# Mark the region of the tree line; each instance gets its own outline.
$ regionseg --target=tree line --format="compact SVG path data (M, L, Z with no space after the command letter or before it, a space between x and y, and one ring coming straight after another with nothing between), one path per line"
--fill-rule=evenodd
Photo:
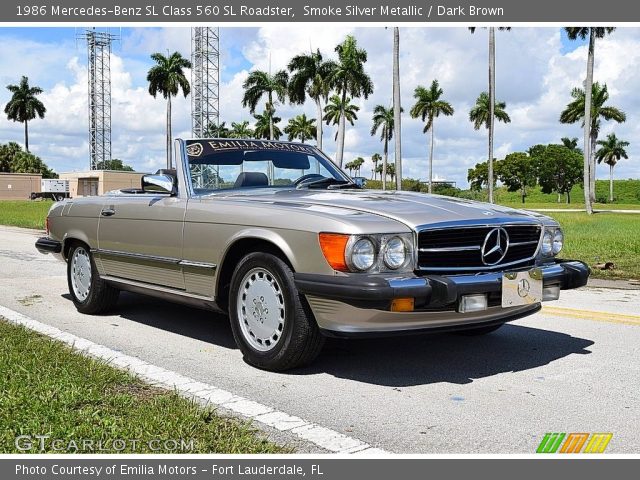
M495 180L499 180L510 192L520 191L522 203L526 202L527 190L539 184L543 193L557 193L559 203L562 196L566 195L566 204L571 202L570 193L574 185L583 184L583 151L577 147L579 139L563 137L561 144L537 145L531 147L525 152L514 152L506 155L504 159L494 161ZM622 158L628 158L626 149L628 142L619 140L613 132L604 139L597 142L600 147L596 152L597 161L607 163L610 168L609 201L614 202L613 181L613 167ZM488 164L483 162L468 170L467 179L472 190L480 190L489 186Z
M58 178L58 175L54 172L43 162L41 158L25 150L16 142L9 142L5 144L0 144L0 173L37 173L42 174L42 178Z

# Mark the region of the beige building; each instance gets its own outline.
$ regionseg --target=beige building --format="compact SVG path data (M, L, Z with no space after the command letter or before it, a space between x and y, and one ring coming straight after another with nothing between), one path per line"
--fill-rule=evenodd
M32 192L40 192L42 175L41 174L23 173L0 173L0 200L29 200Z
M125 171L99 170L91 170L93 171L60 173L59 178L65 180L69 180L69 192L71 198L89 196L101 195L112 190L117 190L127 188L140 188L141 184L141 178L145 173Z

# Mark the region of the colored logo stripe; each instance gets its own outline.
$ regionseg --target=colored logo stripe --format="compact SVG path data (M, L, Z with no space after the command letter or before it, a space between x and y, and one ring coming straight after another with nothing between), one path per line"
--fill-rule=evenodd
M568 436L559 453L580 453L583 446L589 437L589 433L570 433Z
M610 441L613 435L612 433L594 433L591 438L586 447L583 453L603 453Z
M539 453L556 453L566 434L564 433L546 433L536 452Z
M559 453L603 453L606 449L613 435L612 433L569 433L569 434L557 432L546 433L538 447L535 453L544 453L548 454ZM586 448L582 449L586 442Z

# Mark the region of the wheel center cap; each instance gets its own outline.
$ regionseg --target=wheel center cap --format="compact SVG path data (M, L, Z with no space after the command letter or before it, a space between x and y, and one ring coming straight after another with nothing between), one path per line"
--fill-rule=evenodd
M264 323L265 319L269 312L268 308L266 307L265 302L264 296L259 296L261 297L253 298L253 305L254 303L253 313L254 319L260 322L260 323Z

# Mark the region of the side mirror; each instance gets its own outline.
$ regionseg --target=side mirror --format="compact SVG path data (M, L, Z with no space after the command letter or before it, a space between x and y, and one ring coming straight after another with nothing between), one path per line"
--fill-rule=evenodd
M172 196L177 195L177 189L175 185L173 177L169 175L159 174L153 175L144 175L141 180L143 193L168 194Z
M357 187L362 189L366 188L367 179L364 177L353 177L353 180Z

